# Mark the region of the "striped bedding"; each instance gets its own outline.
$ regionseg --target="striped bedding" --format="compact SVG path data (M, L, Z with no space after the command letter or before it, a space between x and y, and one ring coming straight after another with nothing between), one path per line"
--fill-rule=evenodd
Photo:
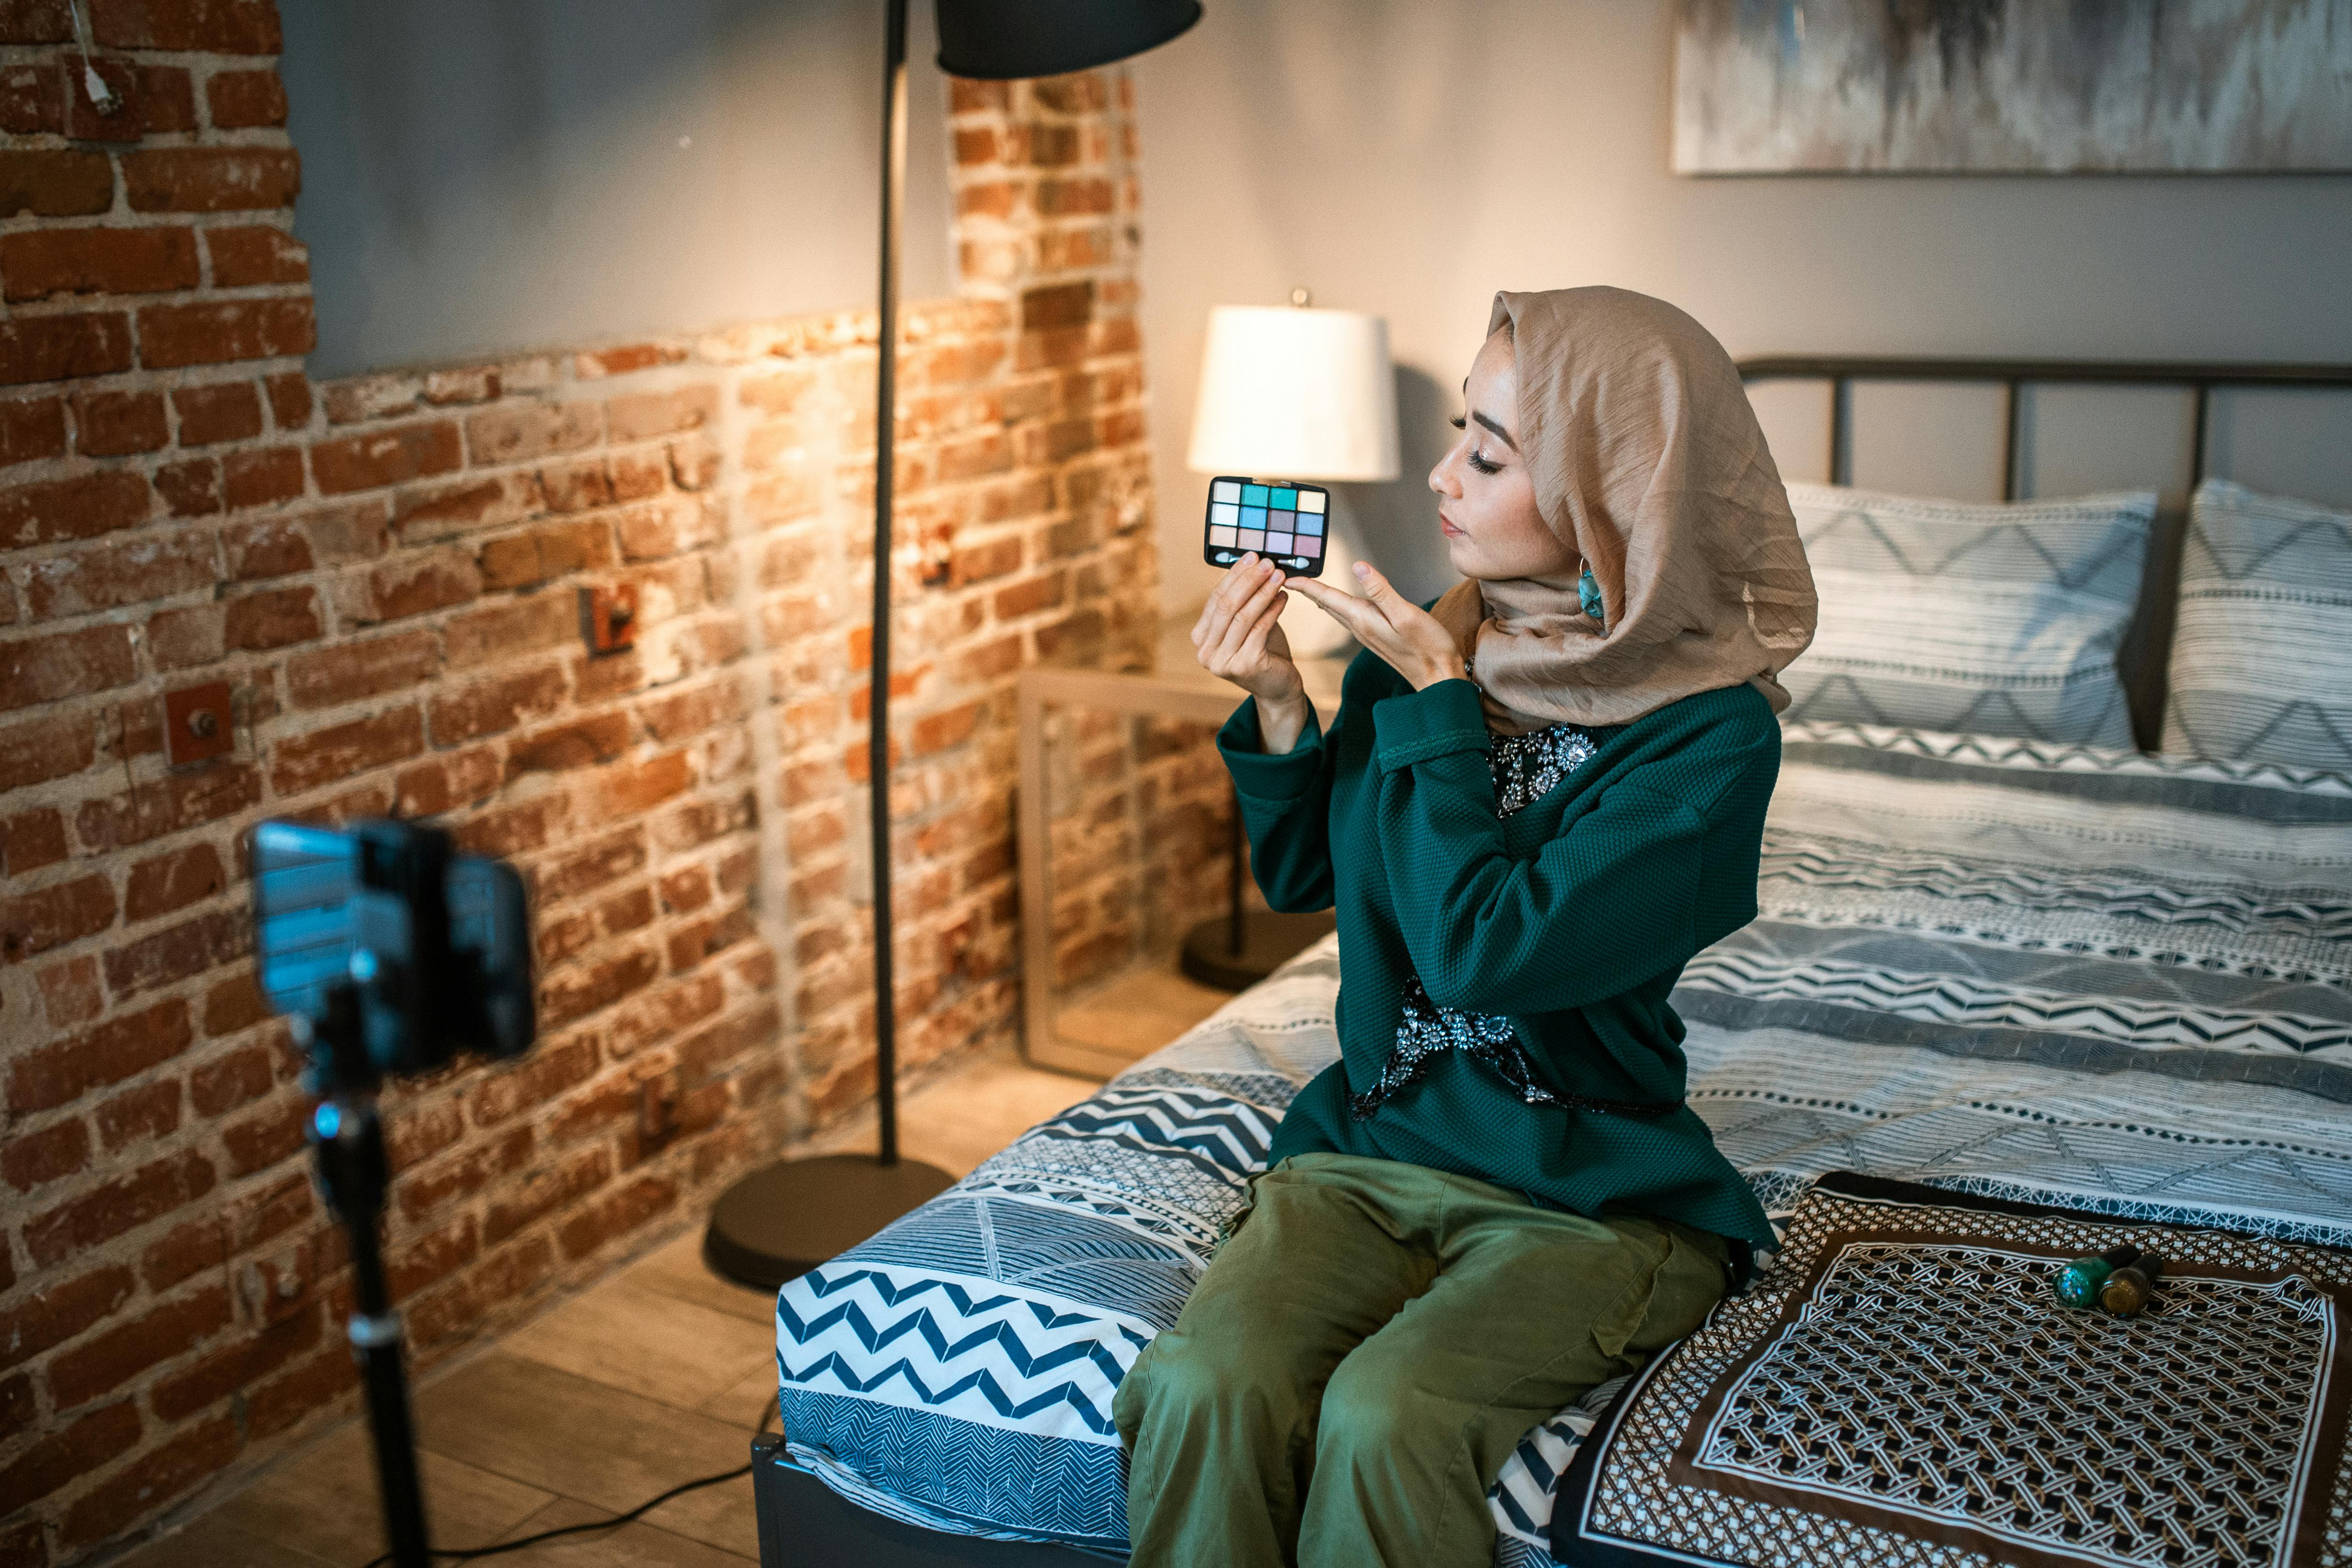
M1690 1099L1777 1218L1822 1174L1840 1169L2147 1219L2352 1247L2352 780L2330 773L1859 726L1791 725L1768 831L1758 921L1693 961L1675 998L1689 1028ZM1295 1089L1331 1059L1339 955L1329 939L1087 1100L1022 1137L942 1197L782 1291L777 1313L782 1415L793 1454L850 1499L903 1521L991 1537L1058 1542L1115 1558L1125 1548L1123 1467L1108 1410L1117 1381L1151 1335L1172 1321ZM1605 1387L1528 1433L1494 1490L1498 1563L1540 1568L1556 1479L1613 1390Z

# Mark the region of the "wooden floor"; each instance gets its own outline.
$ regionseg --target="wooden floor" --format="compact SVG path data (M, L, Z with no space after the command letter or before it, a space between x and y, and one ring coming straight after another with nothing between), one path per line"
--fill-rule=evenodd
M776 1396L772 1296L721 1281L702 1265L696 1228L562 1303L488 1349L436 1373L415 1394L431 1537L436 1547L471 1548L624 1512L681 1481L742 1465L749 1439ZM383 1551L368 1436L355 1421L177 1531L123 1560L124 1568L362 1568ZM908 1094L901 1111L905 1150L961 1176L1020 1133L1093 1092L1088 1081L1030 1069L1010 1054L977 1061ZM521 1550L490 1561L531 1568L735 1568L758 1555L749 1478L682 1496L635 1523ZM1227 998L1172 976L1145 971L1089 998L1076 1025L1138 1051L1164 1042ZM837 1131L826 1148L871 1146L871 1121Z

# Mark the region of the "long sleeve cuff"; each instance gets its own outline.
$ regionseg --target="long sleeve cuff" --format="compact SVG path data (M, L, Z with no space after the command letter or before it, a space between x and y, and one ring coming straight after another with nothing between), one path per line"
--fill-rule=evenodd
M1304 730L1288 752L1274 756L1264 751L1255 697L1246 698L1216 735L1217 747L1233 778L1236 793L1245 799L1275 804L1292 802L1310 793L1318 786L1322 769L1323 732L1311 703Z
M1486 751L1489 743L1477 688L1467 679L1444 680L1422 690L1387 697L1373 705L1376 763L1383 771L1392 771L1437 756L1464 751Z

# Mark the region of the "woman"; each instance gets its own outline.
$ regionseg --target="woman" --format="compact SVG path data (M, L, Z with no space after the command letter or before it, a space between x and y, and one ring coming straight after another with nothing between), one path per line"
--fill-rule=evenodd
M1192 632L1202 664L1251 694L1218 737L1236 785L1258 881L1276 910L1336 909L1346 976L1337 1009L1343 1059L1299 1092L1241 1216L1173 1327L1149 1345L1118 1389L1114 1414L1129 1452L1133 1564L1486 1564L1494 1549L1486 1490L1529 1427L1695 1327L1771 1234L1758 1203L1683 1099L1685 1068L1668 991L1693 954L1753 918L1761 827L1779 758L1777 674L1811 640L1815 599L1783 489L1733 364L1703 327L1664 302L1613 288L1498 295L1453 447L1429 477L1452 562L1466 580L1423 611L1361 565L1362 599L1247 557L1227 573ZM1307 702L1276 617L1294 590L1342 621L1362 644L1328 733Z

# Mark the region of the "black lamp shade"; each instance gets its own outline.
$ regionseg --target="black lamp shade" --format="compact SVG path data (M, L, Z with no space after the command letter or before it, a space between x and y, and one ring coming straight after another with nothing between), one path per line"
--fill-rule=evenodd
M1202 16L1201 0L936 0L940 69L955 77L986 79L1036 78L1087 69L1123 59L1171 40L1191 27Z

